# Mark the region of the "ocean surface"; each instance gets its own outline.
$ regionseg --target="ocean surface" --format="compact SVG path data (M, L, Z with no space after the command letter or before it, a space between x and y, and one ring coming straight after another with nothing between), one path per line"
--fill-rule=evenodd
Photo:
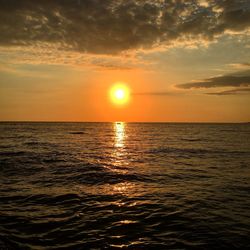
M245 249L250 247L250 124L196 124L152 123L0 123L0 249L150 249L236 249Z

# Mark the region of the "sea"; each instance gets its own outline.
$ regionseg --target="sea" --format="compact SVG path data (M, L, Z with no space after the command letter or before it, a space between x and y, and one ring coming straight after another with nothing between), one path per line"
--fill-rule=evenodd
M195 123L126 123L122 122L108 123L10 122L0 122L0 249L214 249L250 249L250 123L237 124Z

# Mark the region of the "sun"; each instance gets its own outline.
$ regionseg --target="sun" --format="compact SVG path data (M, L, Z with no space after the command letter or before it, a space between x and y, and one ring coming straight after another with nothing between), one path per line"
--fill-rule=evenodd
M116 104L121 105L128 103L130 98L130 91L128 87L125 83L117 83L113 85L110 90L110 97L112 102Z

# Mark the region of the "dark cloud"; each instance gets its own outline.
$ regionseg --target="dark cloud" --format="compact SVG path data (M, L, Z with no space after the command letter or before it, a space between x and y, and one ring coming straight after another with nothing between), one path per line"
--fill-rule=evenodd
M177 85L177 87L185 89L200 88L207 88L226 87L245 87L250 86L250 70L246 70L248 71L235 72L237 73L232 74L214 77L209 78L202 81L187 83Z
M44 43L55 44L61 48L85 52L111 54L131 49L142 48L150 48L155 45L164 44L168 44L180 38L191 39L197 39L197 37L209 40L213 39L215 35L223 34L226 30L237 31L242 31L250 26L250 4L249 0L215 0L207 1L207 5L201 5L199 0L183 1L185 0L147 0L143 1L137 0L35 0L0 0L0 45L29 45L41 42Z
M229 0L226 0L222 1L217 1L217 6L222 8L222 12L219 18L221 23L221 26L224 28L234 30L241 30L247 27L249 27L250 21L250 6L249 8L250 2L248 1L243 1L241 0L237 1Z
M250 94L250 88L235 88L237 89L233 89L219 92L215 92L207 93L209 95L220 95L218 96L225 95L233 95L246 94Z

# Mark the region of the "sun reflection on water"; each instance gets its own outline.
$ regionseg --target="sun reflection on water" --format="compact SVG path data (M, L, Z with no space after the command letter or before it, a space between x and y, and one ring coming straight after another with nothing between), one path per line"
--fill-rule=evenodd
M125 168L129 165L128 158L128 153L126 149L126 124L123 122L116 122L113 124L114 136L114 147L112 153L112 162L115 167L114 169L113 167L113 171L122 173L126 173L127 172L127 168Z
M125 123L123 122L116 122L114 123L115 139L115 146L116 148L120 148L124 147L125 131Z

